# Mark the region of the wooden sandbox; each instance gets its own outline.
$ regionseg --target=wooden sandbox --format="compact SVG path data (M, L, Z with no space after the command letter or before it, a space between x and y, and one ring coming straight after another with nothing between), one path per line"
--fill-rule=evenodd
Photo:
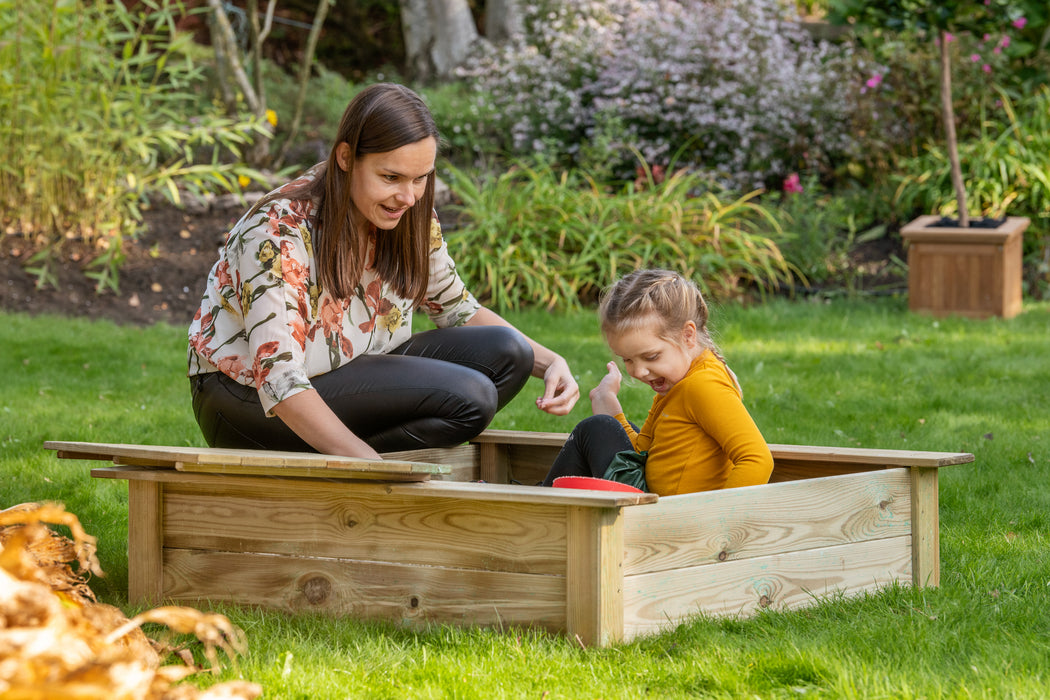
M868 592L895 582L934 587L939 583L938 468L973 461L972 454L772 445L775 466L770 485L676 496L531 487L542 479L567 435L492 430L463 446L389 454L382 463L307 454L64 442L44 443L64 458L112 461L116 465L91 470L94 477L129 481L129 595L132 602L217 601L414 624L438 623L493 626L536 626L574 637L589 645L604 645L667 629L695 615L746 615L763 608L786 609L815 604L823 595Z

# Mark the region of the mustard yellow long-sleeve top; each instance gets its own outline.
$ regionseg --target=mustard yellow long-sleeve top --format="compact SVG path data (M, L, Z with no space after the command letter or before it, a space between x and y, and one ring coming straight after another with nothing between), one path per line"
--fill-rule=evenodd
M662 496L767 483L774 465L769 448L743 403L741 393L725 365L710 351L706 351L693 361L687 374L666 393L655 397L647 418L640 431L635 432L623 413L617 416L637 452L648 451L645 473L648 490Z

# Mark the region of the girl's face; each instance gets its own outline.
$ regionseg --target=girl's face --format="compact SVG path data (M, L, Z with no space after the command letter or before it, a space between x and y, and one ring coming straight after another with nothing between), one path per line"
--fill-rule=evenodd
M434 171L437 147L435 138L427 137L417 142L403 146L392 151L364 155L354 161L350 182L350 192L354 209L355 225L364 226L369 222L381 230L393 230L402 217L424 194L428 178ZM350 168L352 156L349 145L344 142L337 147L337 161L344 172Z
M692 362L700 352L696 324L689 320L682 328L678 342L672 342L659 336L660 325L654 321L607 339L610 349L623 360L626 371L631 377L649 384L657 394L665 394L686 375Z

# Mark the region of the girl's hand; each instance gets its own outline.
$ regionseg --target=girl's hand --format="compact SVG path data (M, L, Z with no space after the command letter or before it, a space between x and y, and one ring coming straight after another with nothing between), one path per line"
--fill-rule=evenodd
M615 416L623 412L617 397L622 381L622 375L615 362L611 360L607 365L607 373L595 388L590 391L589 395L592 406L592 411L595 415L602 414Z

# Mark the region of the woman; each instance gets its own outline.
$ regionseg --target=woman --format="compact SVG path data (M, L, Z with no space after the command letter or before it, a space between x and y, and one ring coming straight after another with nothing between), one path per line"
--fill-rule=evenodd
M403 86L377 83L357 94L344 113L330 157L296 180L265 196L233 228L209 277L202 304L189 329L189 371L195 416L209 445L219 447L294 450L376 459L383 452L458 444L477 435L533 375L544 379L544 393L536 402L540 409L559 416L570 412L580 393L564 358L519 333L499 315L477 303L456 272L433 210L436 157L439 137L434 120L419 96ZM439 328L412 336L412 311L421 308Z

